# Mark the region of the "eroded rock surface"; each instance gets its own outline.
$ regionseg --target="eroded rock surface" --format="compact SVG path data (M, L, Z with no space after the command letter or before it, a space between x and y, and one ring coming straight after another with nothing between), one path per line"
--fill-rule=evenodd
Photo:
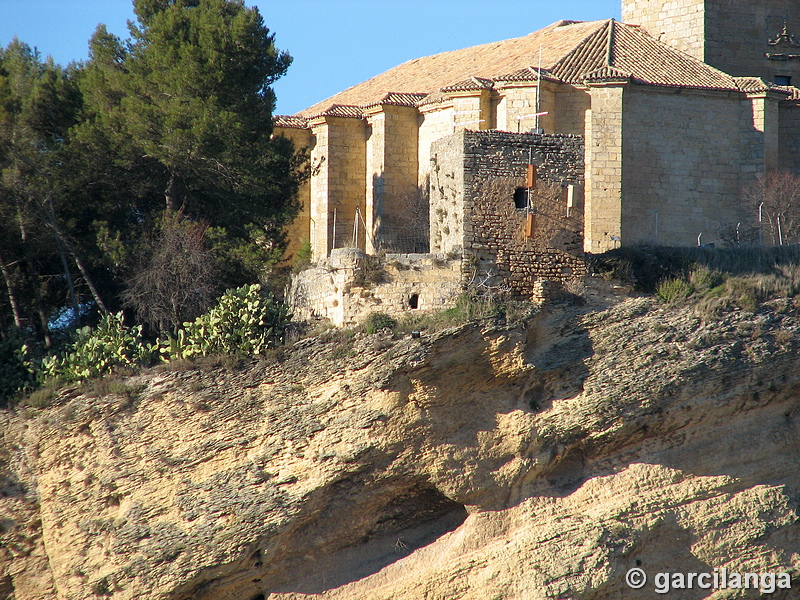
M302 599L550 599L593 600L656 597L651 584L639 592L625 586L625 572L637 565L648 573L669 572L791 572L794 590L776 590L772 598L799 598L800 399L800 328L794 306L778 301L759 314L734 312L706 324L689 307L675 310L638 297L604 310L574 306L548 307L521 328L477 323L437 335L393 340L389 334L302 340L282 360L257 360L232 373L222 368L151 373L129 380L133 393L92 398L74 392L63 394L56 406L34 415L4 414L4 496L0 501L0 598L29 599L297 600ZM672 590L670 598L725 598L732 591Z

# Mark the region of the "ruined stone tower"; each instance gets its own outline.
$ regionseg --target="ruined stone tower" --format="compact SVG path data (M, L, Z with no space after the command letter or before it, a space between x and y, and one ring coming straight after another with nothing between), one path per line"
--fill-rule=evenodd
M731 75L761 77L766 81L783 85L800 85L800 11L797 0L622 0L622 21L640 25L653 36Z

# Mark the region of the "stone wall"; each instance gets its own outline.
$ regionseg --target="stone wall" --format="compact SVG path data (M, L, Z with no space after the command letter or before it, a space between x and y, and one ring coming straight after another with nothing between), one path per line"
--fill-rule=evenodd
M791 31L796 34L800 33L800 17L798 13L796 0L706 0L706 62L730 74L738 76L758 76L773 82L776 75L793 76L795 86L800 75L800 60L769 60L765 58L766 54L797 54L797 48L770 46L767 42L775 39L782 30L785 19Z
M588 116L586 143L586 174L585 231L584 248L587 252L600 253L617 246L621 237L622 202L622 116L624 87L596 86L591 89L591 109Z
M690 92L674 93L631 85L625 90L622 159L621 234L622 244L645 242L669 245L694 245L699 239L703 243L716 242L721 227L749 220L741 201L742 185L764 169L765 133L751 102L736 95Z
M549 114L539 116L538 123L539 127L550 133L556 132L556 117L561 108L556 109L555 100L560 85L547 81L542 81L542 100L537 109L537 89L536 82L526 81L524 82L508 82L499 86L500 97L497 107L497 127L502 130L510 132L528 132L536 127L537 119L534 115L541 111Z
M776 75L791 76L796 80L800 77L800 60L768 60L767 54L797 54L797 48L767 45L769 40L774 40L781 31L785 20L794 35L800 34L800 18L795 0L671 0L667 1L641 0L623 0L622 19L625 23L639 24L655 38L672 45L729 74L736 76L757 76L773 82Z
M311 217L314 233L312 242L314 258L326 257L330 248L351 246L357 211L363 216L366 212L366 124L362 119L325 116L311 122L315 143L311 155L312 161L318 168L318 172L311 182ZM355 245L363 248L366 240L365 228L360 222L358 239Z
M704 60L705 0L672 0L666 1L644 0L622 0L622 22L641 25L651 36L675 47L701 60Z
M300 204L300 210L296 218L287 228L287 248L284 254L284 260L292 260L304 243L310 242L311 228L311 212L310 181L304 181L298 191L298 200ZM310 149L313 142L310 130L298 128L276 127L273 135L281 135L291 140L297 150Z
M554 109L555 115L553 132L578 135L584 136L588 117L591 107L591 95L587 90L564 84L560 86L554 100Z
M566 281L586 274L582 255L582 223L583 139L579 136L559 134L518 134L498 131L484 132L464 131L439 141L432 147L432 164L431 209L431 242L437 252L462 252L464 257L462 268L464 284L507 292L516 297L535 298L534 289L541 280ZM532 193L533 232L529 238L525 233L529 209L515 207L515 192L525 186L528 158L536 165L538 182ZM574 205L567 214L567 193L571 185Z
M779 123L780 128L779 135L780 140L779 151L779 168L800 175L800 103L792 102L780 102Z
M455 130L453 123L454 122L453 107L421 106L420 111L418 135L418 160L419 168L418 185L427 185L430 171L431 145L437 140L452 134Z
M418 195L418 113L415 108L386 105L376 107L368 113L369 133L367 141L366 220L371 229L366 245L367 252L374 253L379 249L389 247L410 251L423 251L417 247L427 241L427 219L424 219L424 232L414 226L420 220L415 201Z
M336 326L353 325L364 320L369 314L379 312L398 317L410 311L432 311L444 309L452 305L463 289L460 257L430 254L388 254L380 259L369 256L356 248L333 249L329 258L293 277L288 299L296 318L303 320L322 318L328 319Z

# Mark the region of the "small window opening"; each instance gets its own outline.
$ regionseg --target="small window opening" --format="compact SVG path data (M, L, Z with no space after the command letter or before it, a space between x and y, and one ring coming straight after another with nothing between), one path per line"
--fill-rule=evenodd
M527 208L528 202L528 192L526 188L522 187L515 188L514 196L514 200L515 208L519 209L523 209Z
M419 295L415 293L410 296L409 301L409 305L411 309L418 309L419 303Z
M781 86L790 86L792 80L791 76L784 76L776 75L774 79L774 84Z

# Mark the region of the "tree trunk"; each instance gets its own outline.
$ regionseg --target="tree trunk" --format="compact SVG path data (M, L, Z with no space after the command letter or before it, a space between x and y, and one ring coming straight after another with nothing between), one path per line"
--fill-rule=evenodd
M170 173L169 181L166 188L164 192L166 204L166 209L171 213L176 212L176 200L175 196L176 190L176 179L174 174Z
M108 311L97 290L83 262L80 258L74 247L63 234L58 226L52 206L48 197L46 210L49 226L54 233L62 260L65 264L65 269L67 269L63 252L64 247L72 257L87 284L94 299L103 314L107 314ZM76 319L79 319L78 308L74 304L76 312ZM72 286L71 276L69 276L68 284ZM71 294L74 294L74 288L71 286Z
M20 330L22 327L22 322L21 315L17 298L8 268L1 254L0 256L0 270L2 273L7 289L7 293L11 307L15 326Z
M21 209L17 206L18 223L20 231L20 235L23 247L26 265L34 278L33 287L35 301L42 331L42 334L46 349L52 348L52 339L49 328L48 320L40 288L41 277L33 259L30 253L27 237L27 231Z
M64 240L76 264L84 278L97 305L105 316L109 312L99 294L83 262L69 241Z
M80 311L74 284L74 282L66 255L64 247L59 236L54 231L54 235L58 252L62 265L74 314L74 317L77 323L80 323Z

